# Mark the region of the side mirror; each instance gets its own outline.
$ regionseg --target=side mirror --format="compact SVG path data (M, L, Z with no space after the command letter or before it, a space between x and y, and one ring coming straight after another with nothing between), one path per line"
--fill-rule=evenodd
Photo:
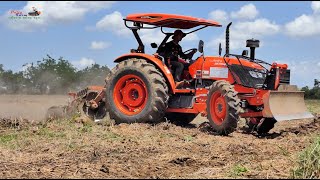
M198 51L201 53L203 53L203 49L204 43L201 39L199 42L198 49Z
M221 43L219 43L219 56L221 56L222 50Z
M157 48L159 46L155 43L151 43L151 47L153 48Z
M248 56L248 50L243 50L242 55L243 56Z

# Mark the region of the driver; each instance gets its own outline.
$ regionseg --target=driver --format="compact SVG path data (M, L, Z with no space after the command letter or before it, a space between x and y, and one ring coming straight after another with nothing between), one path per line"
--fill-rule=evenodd
M185 63L179 62L179 56L184 59L191 59L192 57L197 51L196 49L193 49L190 53L186 54L184 54L180 45L179 46L179 42L183 39L182 38L186 36L187 35L180 30L175 30L173 35L172 38L173 40L165 44L163 48L163 56L166 58L170 58L170 63L175 69L174 80L177 82L181 81L180 76L181 78L182 73L184 68L186 68L190 65L189 63Z

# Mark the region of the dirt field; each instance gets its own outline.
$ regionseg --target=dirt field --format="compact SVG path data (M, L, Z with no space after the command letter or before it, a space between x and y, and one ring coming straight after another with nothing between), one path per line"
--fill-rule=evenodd
M68 100L68 96L58 95L53 96L41 95L42 96L36 95L0 95L0 117L5 118L23 118L37 121L42 120L45 116L46 110L50 107L56 105L66 105Z
M97 125L77 123L73 120L59 120L41 124L31 125L21 120L13 121L4 117L20 117L40 120L44 115L47 108L53 105L64 105L66 101L65 96L0 96L1 115L0 120L0 178L7 178L229 178L290 178L291 170L295 168L298 154L313 141L315 137L320 135L320 120L307 120L285 121L277 123L269 135L264 137L259 137L254 134L246 134L243 130L243 120L240 121L237 131L227 136L218 136L205 126L197 127L206 120L200 117L186 127L177 126L166 122L157 125L143 124ZM320 112L319 103L311 101L313 112Z

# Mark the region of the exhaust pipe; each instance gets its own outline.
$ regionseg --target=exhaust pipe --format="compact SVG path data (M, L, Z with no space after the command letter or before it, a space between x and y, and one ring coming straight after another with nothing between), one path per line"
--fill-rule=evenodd
M226 31L226 53L227 55L225 56L229 57L229 29L232 23L231 21L227 26Z

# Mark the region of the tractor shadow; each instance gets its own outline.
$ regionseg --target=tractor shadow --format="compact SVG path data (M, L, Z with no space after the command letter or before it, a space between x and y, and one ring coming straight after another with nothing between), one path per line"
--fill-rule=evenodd
M250 130L247 126L238 127L235 132L239 133L253 136L260 139L268 139L283 138L289 135L290 134L294 134L298 136L301 135L305 135L314 132L318 132L320 129L320 119L315 119L309 123L305 124L302 124L297 127L290 127L283 129L279 130L278 132L274 132L272 131L268 133L260 134L254 131L250 131ZM233 135L222 135L216 132L211 126L209 122L203 122L198 125L194 124L174 124L183 128L196 129L197 129L202 132L212 135L219 136L223 136L230 137Z
M319 118L315 118L314 120L306 124L300 124L299 126L295 127L289 127L279 130L279 132L274 132L262 134L259 134L255 132L250 132L250 130L246 127L242 127L238 129L238 133L239 132L246 134L249 134L258 138L263 139L274 139L279 137L281 138L285 137L290 134L294 134L298 136L300 135L304 135L309 134L315 132L319 132L320 128L320 120Z
M303 135L308 134L314 132L318 132L320 129L320 120L319 118L315 118L314 120L309 123L305 124L302 124L297 127L288 127L280 130L276 132L271 130L271 132L262 134L259 134L255 131L250 130L247 126L238 126L235 132L238 133L254 136L255 138L264 139L268 139L283 138L287 136L289 135L287 134ZM167 121L167 123L183 128L192 129L197 129L201 132L203 132L211 135L218 136L232 137L232 133L228 135L222 135L217 132L211 127L210 123L206 121L204 123L203 121L199 123L191 123L187 124L183 123L171 122Z

